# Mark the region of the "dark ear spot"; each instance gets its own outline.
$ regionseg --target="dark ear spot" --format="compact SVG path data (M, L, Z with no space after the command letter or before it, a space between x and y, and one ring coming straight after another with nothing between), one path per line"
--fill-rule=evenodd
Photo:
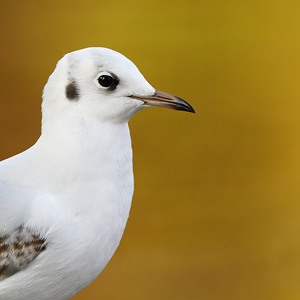
M75 81L73 80L66 86L66 90L65 91L67 99L69 99L71 101L78 100L80 95L79 90L79 88Z

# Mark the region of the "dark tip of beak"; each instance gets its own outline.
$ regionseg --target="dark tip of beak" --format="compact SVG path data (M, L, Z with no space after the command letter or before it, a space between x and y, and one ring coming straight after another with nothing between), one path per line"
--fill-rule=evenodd
M185 111L193 113L195 113L195 111L193 107L186 101L183 99L179 97L175 96L177 100L177 101L174 106L175 106L175 110Z

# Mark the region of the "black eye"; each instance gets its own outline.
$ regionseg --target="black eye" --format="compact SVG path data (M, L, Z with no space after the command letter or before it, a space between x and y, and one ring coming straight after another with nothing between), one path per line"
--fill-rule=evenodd
M105 89L108 91L114 91L118 85L119 81L118 77L114 74L109 72L102 71L100 74L99 72L97 76L94 80L94 82L98 87L100 84L100 87Z
M103 87L110 87L114 82L114 81L113 77L112 77L108 75L101 75L98 79L99 84Z

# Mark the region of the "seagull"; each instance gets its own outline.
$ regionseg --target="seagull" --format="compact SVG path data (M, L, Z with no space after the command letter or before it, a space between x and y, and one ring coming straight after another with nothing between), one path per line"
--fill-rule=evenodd
M106 48L91 47L66 54L57 64L43 91L42 114L42 132L37 142L26 151L0 162L0 300L65 300L70 298L88 285L97 277L107 264L119 245L129 214L134 188L131 140L128 125L129 119L142 108L157 106L194 113L192 106L182 99L155 89L149 84L134 64L122 54Z

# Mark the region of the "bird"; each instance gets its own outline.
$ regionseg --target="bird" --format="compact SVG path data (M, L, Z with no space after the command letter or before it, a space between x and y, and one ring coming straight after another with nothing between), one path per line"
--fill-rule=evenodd
M133 62L121 54L111 49L100 47L90 47L65 54L58 62L43 90L41 135L35 144L27 150L0 162L0 300L67 300L91 283L102 271L116 251L124 231L130 210L134 187L131 140L128 122L133 115L143 108L156 106L195 113L190 104L181 98L157 90L150 85Z

